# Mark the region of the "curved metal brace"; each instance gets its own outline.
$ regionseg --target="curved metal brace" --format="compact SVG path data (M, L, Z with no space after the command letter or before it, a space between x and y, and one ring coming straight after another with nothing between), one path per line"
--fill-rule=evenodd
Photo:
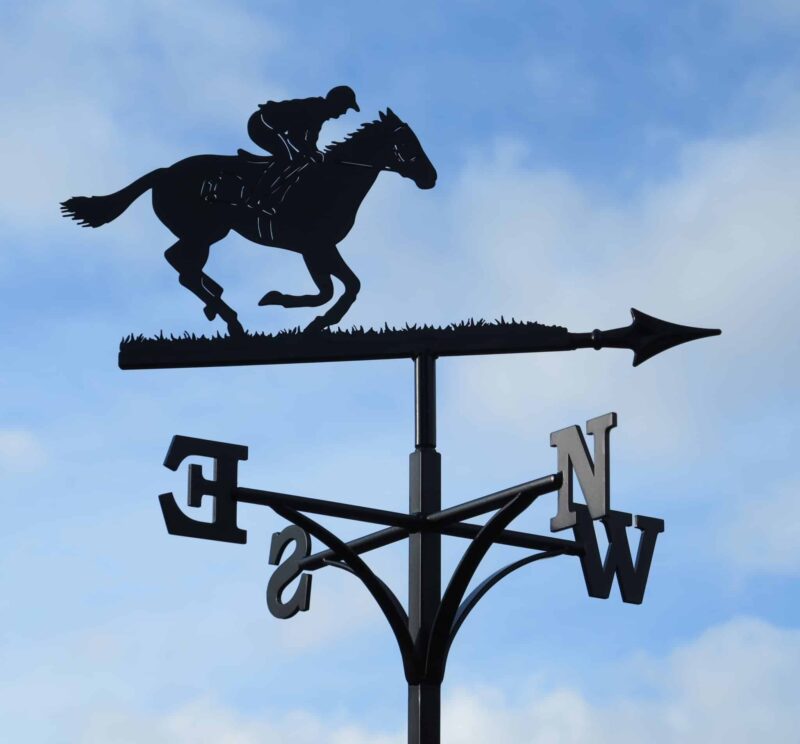
M474 589L461 604L453 620L452 626L447 647L444 652L443 666L444 668L451 645L464 621L477 604L490 589L511 573L533 562L563 555L563 550L548 550L528 556L510 564L492 574Z
M351 567L339 560L325 559L321 562L326 566L335 567L352 574L355 575L355 573Z
M304 529L318 539L334 552L346 566L345 570L348 570L359 578L373 596L390 625L399 647L407 680L411 683L417 682L420 676L415 659L413 642L408 629L408 617L400 602L388 586L379 578L374 573L360 557L342 541L313 519L289 507L275 505L271 505L274 511L282 517Z
M434 619L429 640L425 662L425 676L427 681L442 681L448 651L452 641L455 618L461 601L476 570L495 540L511 521L529 507L537 497L537 494L520 494L510 501L493 516L483 527L463 555L451 578Z

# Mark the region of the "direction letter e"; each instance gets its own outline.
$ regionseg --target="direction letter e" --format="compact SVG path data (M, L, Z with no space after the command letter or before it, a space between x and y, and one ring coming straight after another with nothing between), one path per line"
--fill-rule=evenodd
M179 508L171 492L160 495L159 500L169 534L244 544L246 540L246 531L238 528L236 522L237 504L233 492L237 488L238 462L248 459L248 450L245 446L176 435L171 442L164 463L165 467L175 471L188 456L208 457L214 459L214 476L211 481L203 477L201 465L193 464L189 466L188 481L188 506L200 507L204 495L214 496L213 519L210 523L191 519Z

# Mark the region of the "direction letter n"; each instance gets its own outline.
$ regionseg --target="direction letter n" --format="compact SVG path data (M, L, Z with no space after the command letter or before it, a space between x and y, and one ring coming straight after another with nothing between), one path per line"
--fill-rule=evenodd
M564 479L558 493L558 510L556 516L551 519L551 532L559 531L572 527L577 523L573 495L573 474L576 476L585 499L591 519L597 519L604 516L610 508L610 452L609 448L610 430L617 426L617 414L612 412L588 421L585 430L594 437L594 461L590 456L583 434L578 426L573 426L551 433L550 438L550 445L557 448L558 469Z
M202 466L195 464L189 465L188 482L188 506L201 507L203 495L214 497L213 520L208 523L190 518L179 508L172 493L164 493L158 497L169 534L208 539L242 544L246 543L246 531L237 527L237 503L234 492L237 486L239 461L247 460L249 450L245 446L177 435L172 440L164 462L165 467L175 471L188 456L199 456L212 458L214 462L214 479L206 479L202 473Z

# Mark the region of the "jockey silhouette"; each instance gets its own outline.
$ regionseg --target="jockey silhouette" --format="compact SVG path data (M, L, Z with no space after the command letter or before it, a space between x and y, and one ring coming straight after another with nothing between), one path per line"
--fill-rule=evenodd
M253 161L264 160L268 165L255 187L248 206L253 206L270 215L275 214L275 202L281 200L281 195L293 178L306 164L324 162L324 153L318 150L317 142L322 125L328 120L338 118L350 109L360 111L354 92L349 86L338 86L331 89L325 97L314 97L281 101L271 101L261 104L248 120L248 133L253 142L272 155L271 159L254 156L240 149L240 154ZM280 177L266 176L277 166L280 170Z
M299 158L305 158L318 163L324 158L317 148L317 141L322 125L327 121L343 115L350 109L360 112L353 90L347 86L338 86L331 89L325 97L314 97L276 102L272 101L259 105L259 110L252 114L248 122L248 134L257 145L285 163L294 161Z

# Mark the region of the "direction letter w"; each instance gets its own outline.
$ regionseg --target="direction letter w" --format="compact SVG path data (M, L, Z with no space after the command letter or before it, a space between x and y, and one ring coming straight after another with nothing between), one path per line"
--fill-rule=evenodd
M608 547L605 560L601 560L593 521L587 508L582 505L575 505L577 520L573 529L576 541L584 548L580 558L582 570L589 595L597 598L608 599L615 574L616 574L622 598L625 603L642 604L643 598L658 534L664 531L664 522L660 519L642 516L635 516L635 526L641 532L635 564L633 560L626 530L633 524L633 515L612 510L602 519L608 540Z

